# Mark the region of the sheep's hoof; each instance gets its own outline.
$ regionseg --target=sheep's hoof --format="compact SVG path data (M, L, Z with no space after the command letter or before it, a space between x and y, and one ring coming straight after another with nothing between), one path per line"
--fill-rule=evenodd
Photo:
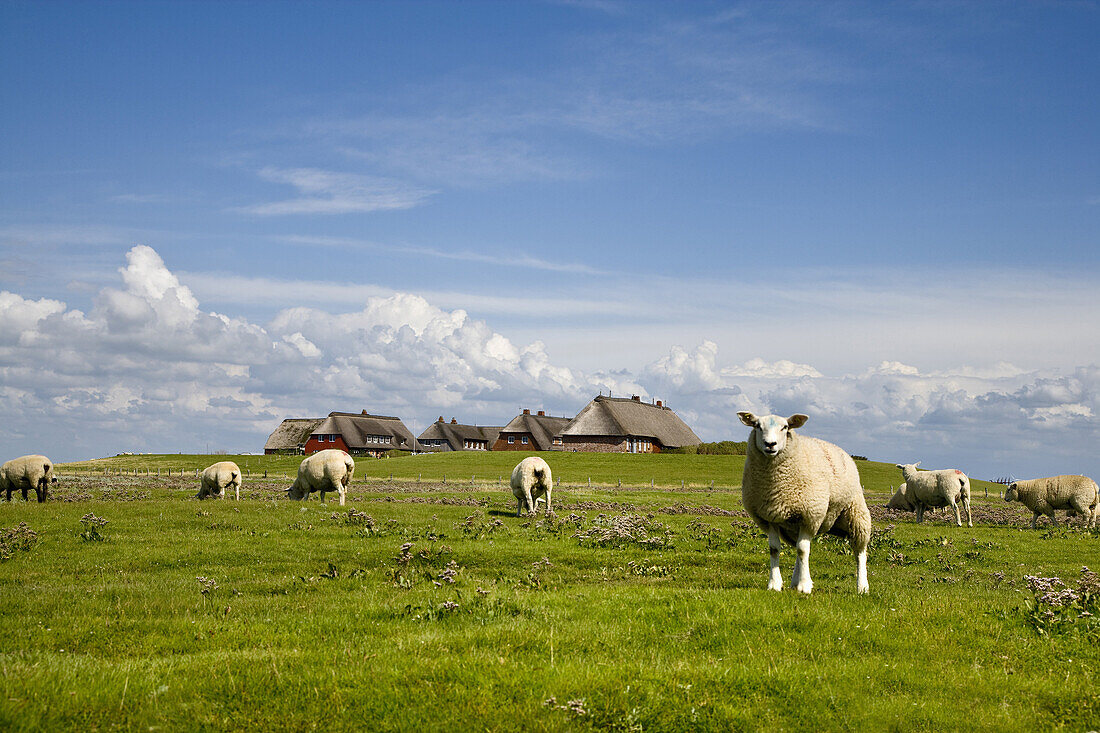
M782 591L782 582L770 581L767 587L767 590L772 591Z
M799 592L808 595L812 592L813 587L813 583L809 581L798 583L797 589Z
M865 584L857 587L857 594L869 594L869 586Z

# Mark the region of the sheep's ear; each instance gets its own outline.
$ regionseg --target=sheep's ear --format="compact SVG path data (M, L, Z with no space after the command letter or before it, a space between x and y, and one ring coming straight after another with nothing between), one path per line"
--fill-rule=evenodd
M809 419L807 415L803 414L795 414L787 418L787 424L790 429L796 429L802 427L807 421Z
M759 422L758 418L753 413L744 411L736 413L740 420L744 425L754 428L758 426Z
M914 468L919 467L919 466L921 463L921 461L917 461L914 465L913 463Z

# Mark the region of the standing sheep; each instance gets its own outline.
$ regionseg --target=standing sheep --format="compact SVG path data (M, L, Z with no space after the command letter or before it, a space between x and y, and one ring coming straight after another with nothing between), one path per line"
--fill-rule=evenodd
M866 562L871 530L871 520L854 460L839 447L818 439L796 435L793 430L801 427L809 418L802 413L787 418L771 415L758 417L749 412L738 412L741 422L753 429L748 440L742 485L743 504L751 517L767 533L770 553L770 577L768 590L782 590L782 575L779 565L781 539L797 548L797 559L791 582L800 592L810 594L813 587L808 560L812 539L823 532L847 538L857 559L857 593L868 593Z
M288 497L293 500L305 500L311 492L320 491L320 500L324 503L326 491L337 491L339 495L339 505L345 506L346 489L352 478L354 470L354 461L346 452L336 449L327 449L313 454L305 458L299 466L298 475L291 488L287 489Z
M918 471L919 461L913 464L895 464L901 471L905 481L898 490L916 508L918 524L923 521L924 512L928 508L951 507L955 513L957 526L962 526L961 516L958 504L960 499L967 514L967 526L973 527L970 503L970 482L966 474L957 469L948 469L929 471Z
M226 498L228 490L232 487L235 491L235 498L239 501L239 494L241 486L241 472L237 464L231 461L222 461L207 467L203 472L201 479L201 486L196 498L202 500L208 497Z
M510 483L513 493L517 500L517 517L521 515L525 506L530 514L535 514L537 509L536 502L545 495L546 511L547 515L551 513L551 495L553 484L551 469L544 459L536 456L532 456L523 459L515 467L511 475Z
M1049 517L1054 526L1058 526L1054 511L1060 509L1064 509L1083 514L1087 527L1092 527L1100 513L1100 492L1096 482L1086 476L1072 475L1061 475L1054 477L1016 481L1011 484L1005 492L1005 501L1017 500L1033 512L1031 528L1035 530L1038 517L1043 514Z
M53 462L44 455L27 455L4 462L0 468L0 491L6 491L6 501L11 501L12 490L20 489L25 502L28 498L28 490L32 488L36 491L38 503L46 502L47 492L50 484L56 482L53 472Z

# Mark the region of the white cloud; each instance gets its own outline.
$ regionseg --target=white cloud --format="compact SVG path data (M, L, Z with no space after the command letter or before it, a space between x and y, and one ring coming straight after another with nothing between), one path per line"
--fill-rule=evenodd
M545 407L555 414L573 414L598 392L663 399L705 439L741 439L745 433L733 414L740 409L812 416L806 431L873 458L959 467L979 477L1100 472L1094 449L1100 434L1100 367L1024 369L1006 361L976 368L963 364L926 371L897 359L837 375L800 360L753 357L731 364L716 339L701 339L696 347L668 346L665 354L641 366L605 353L603 368L584 371L556 362L541 339L517 344L460 308L447 310L416 294L368 295L350 310L300 306L282 309L265 325L202 309L200 298L147 246L131 248L116 287L101 288L87 314L54 299L32 299L2 290L0 301L0 441L10 448L51 453L59 460L133 450L200 450L207 447L255 451L282 417L362 409L401 415L416 430L445 410L480 424L504 423L522 405Z
M260 177L272 183L285 184L295 187L302 195L297 198L239 208L243 212L258 215L337 214L413 208L431 196L434 192L405 183L379 177L335 172L309 168L284 169L266 166L258 172Z

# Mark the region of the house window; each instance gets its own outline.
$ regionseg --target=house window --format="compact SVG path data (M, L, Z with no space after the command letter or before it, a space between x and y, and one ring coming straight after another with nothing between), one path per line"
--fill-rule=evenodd
M521 443L525 445L528 444L528 437L526 436L521 436Z
M564 440L560 437L555 437L553 440L553 444L556 445L562 445Z
M508 436L507 440L508 444L514 444L515 441L514 436Z

